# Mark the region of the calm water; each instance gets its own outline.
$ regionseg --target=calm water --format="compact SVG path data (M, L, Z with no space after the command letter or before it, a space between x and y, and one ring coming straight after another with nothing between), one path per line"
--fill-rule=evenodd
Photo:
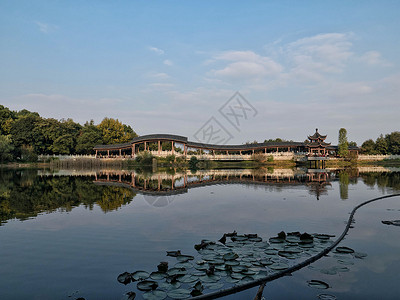
M352 208L363 201L383 195L400 192L400 171L395 169L372 168L346 171L336 170L317 172L302 170L223 170L200 172L167 172L153 173L125 171L60 171L55 173L37 170L0 171L0 299L76 299L80 297L87 299L123 299L125 292L136 291L140 300L143 292L137 291L135 283L124 285L117 281L117 276L124 271L133 272L137 270L155 271L160 261L168 261L172 267L174 259L166 257L166 250L180 250L185 254L199 256L193 246L203 239L216 241L225 233L235 230L240 234L255 233L266 240L281 231L290 232L294 231L340 235ZM381 220L400 220L400 196L368 204L356 214L354 227L340 245L368 255L364 259L352 258L345 262L348 272L326 272L339 264L340 255L332 254L293 274L267 284L263 294L266 299L318 299L319 294L328 294L340 299L398 299L400 291L398 283L400 264L400 227L382 224ZM253 299L258 289L254 288L228 297L226 299ZM329 284L331 288L323 290L308 286L308 280L321 280Z

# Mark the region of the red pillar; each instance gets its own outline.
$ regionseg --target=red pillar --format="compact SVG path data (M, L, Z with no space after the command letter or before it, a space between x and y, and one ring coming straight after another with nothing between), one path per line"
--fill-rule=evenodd
M108 159L110 155L109 153L109 150L107 150L107 155Z
M160 154L161 142L159 139L158 144L158 154Z
M144 142L144 151L147 151L147 142Z
M132 147L132 157L134 157L135 153L135 144L133 144Z

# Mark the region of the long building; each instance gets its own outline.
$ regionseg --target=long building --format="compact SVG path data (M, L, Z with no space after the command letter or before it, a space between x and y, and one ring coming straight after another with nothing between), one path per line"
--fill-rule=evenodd
M338 146L334 146L329 143L324 142L327 136L319 134L318 129L312 136L308 136L308 142L276 142L254 143L238 145L222 145L201 143L189 141L187 137L183 136L167 134L155 134L140 136L133 139L129 143L106 145L97 145L93 148L96 152L96 157L103 158L114 158L129 157L133 158L139 153L145 151L150 151L153 155L160 156L174 155L188 157L199 154L208 156L210 159L220 157L221 155L231 157L238 157L238 161L242 157L257 154L269 155L278 153L285 154L296 154L321 157L332 156L336 156L338 148ZM349 151L354 152L357 156L359 149L358 147L349 147Z

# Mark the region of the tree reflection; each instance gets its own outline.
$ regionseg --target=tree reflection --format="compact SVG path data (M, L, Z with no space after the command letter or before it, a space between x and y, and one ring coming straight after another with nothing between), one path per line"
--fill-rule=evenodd
M83 204L86 208L92 209L97 203L104 212L108 212L117 209L123 205L128 204L136 195L134 191L123 187L101 186L93 184L93 178L89 176L83 177L63 176L65 177L51 176L38 176L36 171L29 171L21 170L19 171L2 171L0 174L0 222L15 218L21 220L25 220L34 217L43 212L49 212L59 209L63 211L71 211L73 207Z

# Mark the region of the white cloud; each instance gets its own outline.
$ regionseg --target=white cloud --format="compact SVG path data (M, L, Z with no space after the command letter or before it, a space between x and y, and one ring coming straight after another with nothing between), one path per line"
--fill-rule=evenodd
M377 51L368 51L359 58L360 60L360 61L372 66L391 66L391 64L382 58L382 55Z
M171 77L168 74L164 73L152 73L148 75L150 76L149 77L160 79L167 79Z
M321 80L325 74L340 73L345 69L347 61L350 59L353 54L351 50L352 44L351 39L353 35L352 33L329 33L327 34L321 34L310 37L303 38L289 44L283 48L284 54L290 66L291 64L291 75L295 77L299 77L304 79Z
M149 47L149 50L159 55L163 55L165 53L164 50L154 47Z
M163 65L164 64L168 66L172 66L173 64L174 63L170 60L167 59L163 61Z
M58 26L41 22L37 21L35 23L39 28L40 31L47 34L53 32L58 29Z
M275 76L282 72L283 69L281 65L277 63L268 57L261 56L252 51L229 51L221 53L214 58L217 61L231 61L225 68L214 70L211 72L217 77L224 77L230 79L245 79L269 76Z

